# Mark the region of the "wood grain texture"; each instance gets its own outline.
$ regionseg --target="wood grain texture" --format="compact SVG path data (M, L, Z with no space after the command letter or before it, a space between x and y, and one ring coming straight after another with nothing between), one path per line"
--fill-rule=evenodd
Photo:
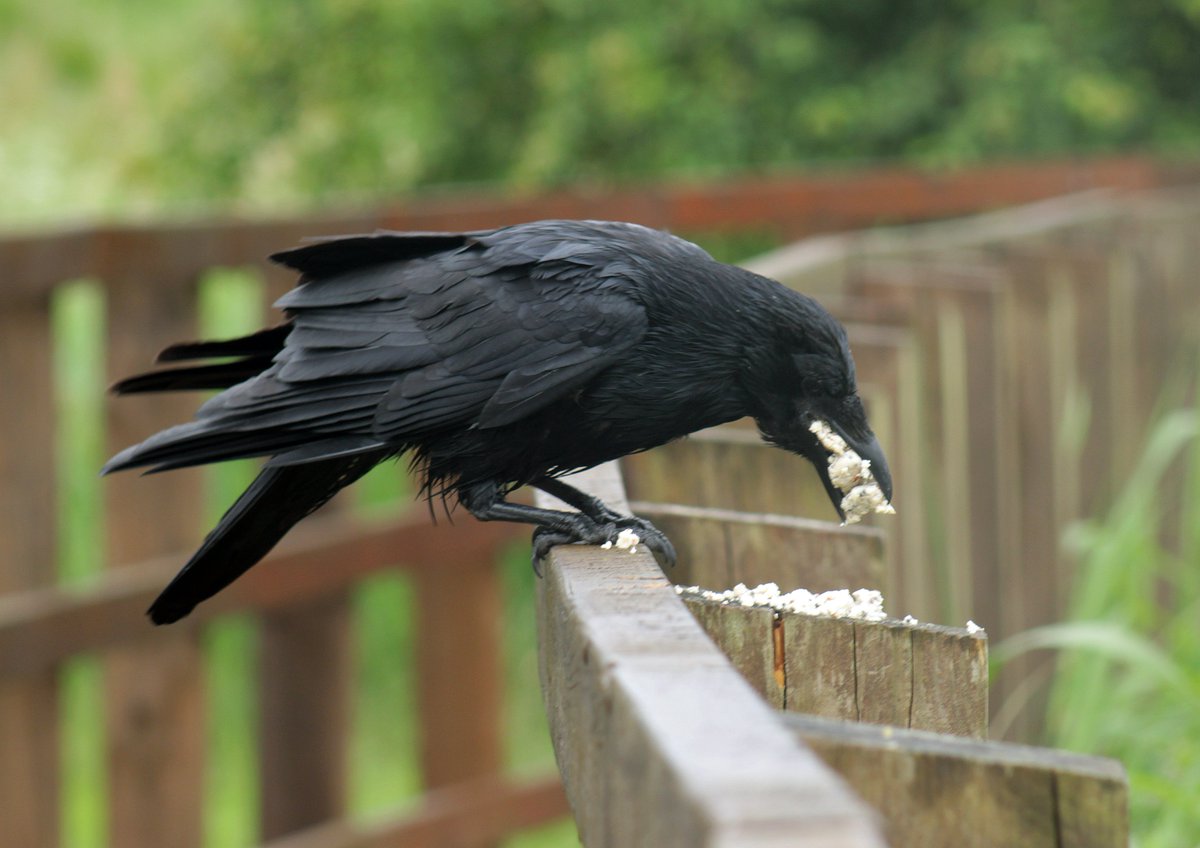
M520 530L505 524L465 523L455 528L433 526L424 511L415 511L398 521L379 523L320 516L309 520L293 531L270 556L227 589L171 628L180 631L195 631L214 618L236 612L282 610L310 604L331 593L336 593L372 574L389 567L412 569L437 568L443 560L490 558ZM0 679L18 678L46 671L74 655L138 642L155 632L143 612L187 556L183 552L116 569L84 590L47 588L0 596ZM338 568L328 566L332 557L338 557Z
M499 776L503 769L503 745L501 721L503 678L501 647L503 604L498 568L494 556L458 561L443 559L436 568L423 568L414 573L416 622L417 700L420 735L420 762L426 788L437 789L468 781ZM495 844L489 840L460 843L465 846Z
M539 586L539 640L542 686L558 762L583 842L590 847L687 846L879 845L869 813L802 747L787 740L768 707L737 674L689 614L649 554L575 546L556 547ZM604 466L574 481L586 489L594 475L615 479L615 466Z
M263 618L257 679L259 695L260 827L263 840L273 839L345 814L350 745L351 703L350 609L344 592L332 591L312 603L273 612ZM333 557L344 555L331 553L327 568L336 569Z
M1058 751L886 727L853 724L814 717L788 714L781 721L843 776L883 817L885 834L892 848L1007 848L1059 848L1079 846L1122 848L1128 844L1127 781L1123 768L1115 761Z
M892 167L867 170L851 175L776 175L727 180L705 186L664 184L609 191L589 187L520 196L493 194L452 194L419 198L363 213L327 214L271 221L225 220L151 226L106 226L65 230L46 235L12 235L0 238L0 264L8 270L5 291L19 297L43 297L64 279L103 275L137 265L152 269L155 254L176 256L177 265L195 275L215 266L233 267L262 262L266 256L312 236L367 232L379 227L406 230L470 230L554 217L627 220L681 232L739 231L772 232L785 240L890 222L942 219L1098 187L1147 188L1196 177L1189 167L1171 166L1136 157L990 165L939 175ZM760 272L772 275L773 261L763 260ZM130 246L151 246L145 255Z
M0 382L5 396L0 406L0 595L54 585L56 578L56 547L54 419L49 308L44 301L10 304L0 310ZM5 841L32 848L54 848L58 845L59 799L58 690L54 669L47 669L21 680L0 679L0 814Z
M204 712L201 653L193 631L150 630L142 643L114 649L105 656L106 716L111 842L124 848L199 848L202 839ZM193 337L194 294L188 274L173 274L173 258L148 240L129 239L124 249L137 255L144 272L106 279L108 299L108 368L113 378L146 369L159 349L178 339ZM118 475L105 480L109 566L119 567L165 553L188 549L199 542L203 514L199 471L187 470L149 477ZM137 397L109 403L108 445L113 452L193 415L195 402L190 398Z
M771 610L728 605L684 596L688 608L747 681L772 705L785 710L845 720L941 732L965 737L984 738L987 732L987 635L928 624L908 624L895 620L876 622L787 613L776 616Z
M816 592L840 588L884 587L883 531L868 527L841 527L833 523L793 517L657 503L635 502L630 505L633 512L654 522L672 541L678 553L678 563L668 576L678 584L722 590L742 582L752 586L774 581L784 593L801 587Z
M265 844L263 848L441 848L486 843L511 835L515 832L565 816L569 811L562 787L555 775L517 782L492 778L468 782L425 793L414 810L409 806L366 825L344 820L324 824Z

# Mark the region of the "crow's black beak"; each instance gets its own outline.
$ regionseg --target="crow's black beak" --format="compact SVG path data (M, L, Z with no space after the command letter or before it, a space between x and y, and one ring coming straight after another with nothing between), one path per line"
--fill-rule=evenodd
M887 461L877 439L872 435L867 443L856 443L848 439L848 445L864 459L869 461L871 474L889 502L891 502L893 493L892 479Z
M855 438L845 433L833 422L829 422L831 427L846 441L848 448L854 451L863 459L869 461L871 474L889 502L892 498L892 479L886 458L877 440L873 434L868 433L867 438ZM829 453L823 448L818 446L822 456L813 459L814 465L835 510L842 521L847 520L841 505L844 493L830 481L828 467Z

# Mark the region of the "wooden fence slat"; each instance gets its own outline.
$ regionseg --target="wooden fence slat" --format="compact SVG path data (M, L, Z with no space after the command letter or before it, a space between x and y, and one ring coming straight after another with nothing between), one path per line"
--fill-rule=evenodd
M345 591L334 591L307 605L269 612L263 619L258 674L261 781L261 839L270 840L344 815L346 803L351 707L351 684L349 610ZM332 570L345 554L331 552L327 566Z
M704 186L669 184L611 191L585 188L521 196L494 194L426 196L363 213L329 213L301 219L267 221L229 220L165 224L152 227L108 226L65 231L49 235L0 237L0 264L8 270L6 290L21 296L44 296L63 279L101 275L101 266L122 267L141 260L123 249L132 240L174 258L174 267L196 276L213 266L239 266L255 263L305 237L369 231L376 226L413 230L472 230L550 217L627 219L680 232L765 230L790 240L817 233L868 227L890 221L939 220L1100 187L1130 189L1177 184L1178 179L1197 179L1193 166L1167 166L1144 158L1124 157L1083 161L993 164L936 175L903 168L880 168L849 175L774 174L768 177L737 178ZM1038 225L1041 219L1022 221L1000 218L1010 229Z
M1124 848L1128 843L1127 781L1122 767L1115 761L1071 753L894 728L847 723L806 715L784 714L781 722L808 744L883 817L885 834L892 848L956 848L966 845L982 848L1066 848Z
M560 771L584 843L591 848L653 846L657 848L719 846L852 846L881 844L867 813L803 748L790 744L770 709L729 665L681 602L649 554L564 545L553 550L538 588L539 650L543 691ZM626 508L616 467L610 464L571 479L618 509ZM595 479L610 487L607 493L596 491Z
M426 793L415 811L409 808L369 824L356 824L344 820L321 825L266 844L263 848L440 848L488 843L528 827L535 826L565 815L569 812L561 784L555 775L521 782L488 778L456 785Z
M638 501L630 504L634 513L650 520L672 540L678 555L677 566L667 575L677 584L724 590L740 582L751 586L774 581L784 593L801 587L815 593L840 588L880 588L884 586L883 531L865 526L840 527L836 524L782 515L769 515Z
M52 585L56 580L54 419L49 306L45 301L6 305L0 312L0 377L5 399L0 405L0 594ZM5 747L0 759L0 803L5 841L32 848L58 848L59 812L58 690L55 669L46 669L24 680L0 679L0 737Z
M1002 573L998 563L1004 549L999 543L997 491L1005 488L1007 468L998 461L998 429L1003 425L996 363L998 350L996 318L1002 278L977 262L968 265L894 260L864 262L850 280L852 294L875 304L884 303L910 330L922 356L921 405L933 413L925 418L920 436L928 473L939 485L925 488L923 499L932 502L929 509L937 515L941 541L936 554L923 562L903 561L900 571L921 569L931 572L930 586L942 587L936 607L942 620L998 621L995 606L1001 595L992 581Z
M747 681L772 705L780 709L840 719L984 738L988 730L986 635L962 629L889 620L878 622L791 613L775 614L772 610L721 603L684 595L688 608Z
M192 632L159 630L140 645L112 649L105 658L106 706L111 842L124 848L199 848L202 838L204 715L201 652ZM123 240L120 255L135 256L158 275L108 277L109 372L114 379L147 368L156 352L175 340L193 337L194 289L173 272L172 257L158 252L149 240ZM190 470L149 477L118 475L105 481L109 564L119 566L198 545L203 515L199 472ZM194 398L130 397L110 405L108 444L114 452L164 427L189 419L196 408Z
M503 605L498 567L494 556L454 561L439 556L438 567L421 569L414 574L416 627L417 699L420 734L420 761L425 787L432 790L462 782L499 775L503 767L503 744L501 722L503 675L501 648ZM488 840L460 844L473 846L492 843ZM445 527L444 532L453 533L459 528Z
M278 610L313 603L328 594L342 590L387 567L437 568L442 560L490 558L515 535L512 525L473 523L451 530L431 525L425 513L417 511L398 522L382 523L316 518L295 529L266 560L171 628L198 631L204 624L229 613ZM47 588L0 597L0 677L5 679L36 674L77 655L156 637L143 613L187 555L174 554L119 569L85 591ZM331 557L338 557L338 568L329 567Z

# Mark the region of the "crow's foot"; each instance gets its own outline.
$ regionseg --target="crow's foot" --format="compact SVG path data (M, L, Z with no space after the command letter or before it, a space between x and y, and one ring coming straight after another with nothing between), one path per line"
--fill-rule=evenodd
M676 552L670 540L648 520L635 516L625 516L607 509L609 520L598 522L580 513L574 515L572 532L555 528L539 527L534 531L532 560L535 574L541 576L541 563L552 548L560 544L611 545L616 543L621 532L627 530L633 532L638 538L636 545L645 546L655 557L660 566L664 569L674 567L676 560Z

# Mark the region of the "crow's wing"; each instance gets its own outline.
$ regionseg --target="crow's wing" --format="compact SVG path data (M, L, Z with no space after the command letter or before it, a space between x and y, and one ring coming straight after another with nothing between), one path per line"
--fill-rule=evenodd
M239 457L273 455L272 465L287 465L390 448L400 452L431 432L454 427L492 428L515 422L575 390L626 354L644 336L648 318L636 299L634 279L612 232L564 222L477 234L386 234L325 241L274 257L302 273L301 283L277 302L288 314L289 324L270 338L279 350L263 371L202 404L194 421L166 430L111 459L105 471L152 465L161 470ZM209 343L181 347L180 356L228 352Z
M562 249L563 239L530 248L528 241L492 243L486 233L456 251L424 259L372 266L306 282L280 300L295 325L278 367L277 379L292 387L386 376L393 380L372 411L370 434L386 443L401 444L450 426L497 427L517 421L586 384L588 380L618 360L643 338L647 323L644 309L632 298L617 255L600 243L584 243L575 253Z

